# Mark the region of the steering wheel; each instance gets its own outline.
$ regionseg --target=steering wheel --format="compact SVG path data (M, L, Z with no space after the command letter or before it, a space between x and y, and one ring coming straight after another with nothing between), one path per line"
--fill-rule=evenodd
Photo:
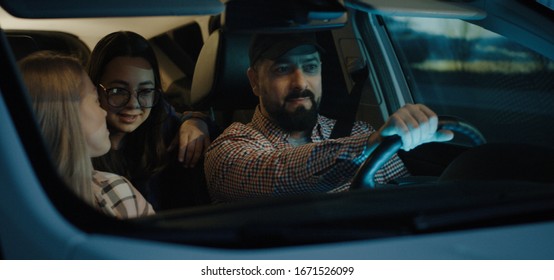
M351 189L371 188L375 188L375 182L374 178L377 171L383 167L385 163L389 161L395 153L396 154L402 145L401 137L397 135L384 137L381 143L377 146L369 157L365 161L354 176L351 185ZM439 116L438 130L450 130L456 133L459 133L469 138L474 146L478 146L486 143L486 139L479 131L476 127L455 117L449 116Z

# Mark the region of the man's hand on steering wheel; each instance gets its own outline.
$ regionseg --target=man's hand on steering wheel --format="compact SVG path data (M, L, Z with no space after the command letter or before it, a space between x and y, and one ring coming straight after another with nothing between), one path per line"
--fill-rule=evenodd
M444 142L453 139L454 133L449 130L437 130L438 124L438 116L430 109L422 104L407 104L391 115L384 125L380 129L377 136L370 138L370 146L375 143L377 137L383 137L395 135L401 136L402 144L401 149L408 151L422 144L430 142Z
M441 116L440 118L432 111L424 105L418 104L409 104L400 109L392 115L378 132L371 135L366 150L368 157L354 176L351 185L351 189L368 188L376 188L374 177L378 170L400 149L408 151L422 144L430 142L444 142L453 139L454 135L454 131L471 139L472 143L477 146L486 143L486 140L476 127L455 117Z

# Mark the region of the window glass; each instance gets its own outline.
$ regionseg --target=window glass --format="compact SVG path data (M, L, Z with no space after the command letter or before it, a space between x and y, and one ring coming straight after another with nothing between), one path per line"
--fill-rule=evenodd
M409 85L415 102L426 104L440 115L454 115L474 124L481 130L489 142L523 142L546 145L554 144L554 109L554 65L553 61L504 37L462 20L390 17L385 19L387 29Z

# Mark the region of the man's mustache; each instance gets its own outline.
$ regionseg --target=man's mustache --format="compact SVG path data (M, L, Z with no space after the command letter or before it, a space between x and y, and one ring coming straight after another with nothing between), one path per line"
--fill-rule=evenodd
M315 100L315 94L311 91L307 89L303 91L299 91L291 92L285 99L285 101L289 101L293 99L309 97L311 100Z

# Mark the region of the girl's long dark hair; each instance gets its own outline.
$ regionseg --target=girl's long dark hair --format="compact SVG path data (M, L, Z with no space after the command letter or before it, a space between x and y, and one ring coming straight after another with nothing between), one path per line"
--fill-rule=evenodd
M168 110L164 107L167 103L163 100L152 108L149 117L134 131L125 135L119 150L112 150L102 157L92 159L95 169L119 174L128 178L134 183L138 180L146 180L163 169L167 163L166 145L162 131L163 127L163 121L168 117ZM100 40L92 51L88 65L88 72L93 83L98 86L107 64L115 58L120 57L138 57L146 59L153 68L155 83L156 88L162 88L158 62L153 49L147 40L139 34L128 31L119 31L109 34Z

